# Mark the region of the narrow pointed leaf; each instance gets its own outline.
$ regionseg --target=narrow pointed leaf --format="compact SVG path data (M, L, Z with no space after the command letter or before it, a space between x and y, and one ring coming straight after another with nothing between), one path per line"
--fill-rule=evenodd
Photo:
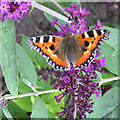
M11 115L6 106L5 108L4 106L3 111L4 115L9 119L13 120Z
M16 62L16 46L15 31L14 23L13 22L9 20L5 20L5 22L0 22L0 27L1 25L0 32L0 44L1 42L0 49L0 58L3 74L4 75L6 84L8 89L12 95L17 95L18 91L18 74Z

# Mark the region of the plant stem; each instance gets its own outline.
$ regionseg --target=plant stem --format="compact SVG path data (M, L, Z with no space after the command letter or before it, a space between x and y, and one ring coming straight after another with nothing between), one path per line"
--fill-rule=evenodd
M112 81L119 80L120 78L120 77L112 77L114 78L102 79L99 81L96 82L100 84L98 85L103 85L101 84Z
M32 2L32 6L33 6L45 12L58 18L68 23L71 23L71 21L68 21L68 18L56 12L55 11L48 8L44 6L33 1Z
M7 100L18 98L21 98L34 95L35 96L39 96L37 95L43 94L55 92L59 91L60 90L51 89L53 90L39 91L31 93L22 94L18 96L11 96L7 97L3 96L4 99ZM113 81L118 80L120 79L120 77L115 77L113 78L105 79L101 79L101 81L97 81L97 84L98 82L101 86L102 83ZM76 115L76 111L75 110L75 114L74 117Z
M77 97L75 97L75 104L74 108L75 106L74 116L74 120L76 119L77 113L77 106L76 101Z
M72 19L70 15L58 4L55 0L50 0L61 10L67 17Z
M31 93L22 94L18 96L13 96L5 97L3 96L4 99L7 100L18 98L21 98L34 95L35 96L39 96L37 95L44 94L54 92L56 92L60 90L51 89L53 90L40 91L35 92Z

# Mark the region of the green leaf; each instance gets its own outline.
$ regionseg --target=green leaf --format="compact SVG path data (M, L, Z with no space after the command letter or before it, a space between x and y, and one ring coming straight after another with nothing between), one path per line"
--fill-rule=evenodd
M23 78L24 79L22 79L25 84L30 87L32 86L31 82L30 82L27 80Z
M22 98L14 99L13 102L17 104L20 108L28 112L32 112L32 104L31 97L26 97Z
M112 86L112 88L117 86L120 87L119 81L120 79L118 79L118 80L113 82L111 86Z
M118 46L119 46L118 41L118 29L117 28L113 28L105 26L103 26L103 29L106 29L110 31L109 40L106 40L101 47L101 49L100 49L102 54L106 57L106 66L105 66L108 70L114 74L118 75L118 57L120 54L118 54L118 49L119 51Z
M109 113L110 115L113 111L114 114L115 109L117 109L119 105L120 107L120 102L118 105L118 90L120 90L120 88L116 87L115 87L109 90L101 97L95 98L97 100L94 100L94 103L93 108L94 112L88 115L87 118L102 118L108 115ZM113 116L112 118L114 118Z
M120 55L120 53L117 52L119 51L114 51L112 55L112 56L116 56Z
M56 116L51 112L47 109L48 113L47 111L48 117L49 118L53 118L51 119L58 117Z
M105 69L103 69L104 71L103 75L102 73L102 78L105 79L109 78L116 77L116 75L111 73L111 72Z
M118 50L118 29L105 26L103 26L103 29L106 29L110 31L109 38L109 40L106 40L107 45L108 44L116 50ZM111 53L111 55L112 55L112 54Z
M105 41L103 45L101 47L101 53L105 55L106 59L106 68L114 74L118 75L118 57L120 54L117 54L119 49L118 50L118 46L120 46L118 43L118 29L117 28L113 28L105 26L103 26L103 29L106 29L110 31L109 40Z
M60 103L56 102L56 99L53 97L57 96L63 92L64 91L57 91L59 92L55 92L48 94L41 95L41 99L43 99L46 105L48 110L55 115L53 116L56 116L57 112L61 112L61 106L64 107L64 100L65 98L62 99ZM48 98L50 99L47 99Z
M3 71L3 76L4 74L6 84L8 89L12 95L17 95L18 93L18 74L16 62L16 44L15 33L15 29L13 21L9 20L5 20L5 22L0 22L0 27L1 25L0 32L0 41L2 48L0 48L1 50L0 56L2 61L1 62L2 69Z
M113 118L111 120L114 118L120 118L120 114L119 116L118 112L120 108L120 107L118 108L119 107L116 108L111 112L104 117L104 119L107 118Z
M20 94L29 93L30 93L34 91L23 82L22 77L20 77L19 82L19 92Z
M118 94L119 96L118 92L120 89L120 88L116 87L115 87L111 89L104 94L101 100L101 106L100 117L104 117L108 114L109 114L115 110L120 104L118 101Z
M22 38L21 45L24 49L26 53L27 53L33 63L37 54L37 52L33 50L31 50L30 51L29 46L27 42L29 38L30 40L30 38L24 35L22 35Z
M31 84L32 84L36 85L37 77L36 72L32 63L30 59L22 47L18 44L16 44L17 54L17 61L18 69L22 77L27 80L31 82Z
M106 66L105 66L108 70L117 75L118 75L118 56L112 56L113 51L114 53L114 48L112 47L108 44L104 42L103 46L102 44L100 51L102 55L103 54L106 58Z
M42 99L38 96L37 96L33 105L31 118L48 118L46 106Z
M4 115L9 119L13 120L13 119L10 113L7 108L8 107L4 107L3 110Z
M26 118L27 116L26 111L25 111L18 106L12 101L8 101L8 109L13 117L13 118L17 117L15 118Z

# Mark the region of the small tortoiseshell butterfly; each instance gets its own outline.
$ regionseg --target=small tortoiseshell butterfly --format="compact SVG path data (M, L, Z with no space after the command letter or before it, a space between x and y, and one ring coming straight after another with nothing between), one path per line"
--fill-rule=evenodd
M72 63L75 69L80 69L86 67L88 67L91 61L94 59L96 51L100 47L104 40L110 39L108 37L108 36L110 32L108 30L104 30L100 29L102 30L94 30L90 31L80 34L75 34L74 36L68 35L64 36L66 37L54 36L49 35L47 36L39 36L33 37L28 40L29 48L32 49L36 50L38 52L44 57L45 57L47 62L56 70L65 70L70 68L70 63Z

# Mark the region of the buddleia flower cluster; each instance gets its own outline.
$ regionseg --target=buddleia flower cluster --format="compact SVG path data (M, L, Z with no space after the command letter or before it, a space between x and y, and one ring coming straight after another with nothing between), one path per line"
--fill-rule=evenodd
M100 51L98 50L97 49L96 54L95 59L90 63L89 67L83 68L79 70L75 70L72 64L70 66L70 70L60 71L56 71L47 67L40 70L39 69L38 75L41 76L40 80L48 81L49 78L51 81L50 85L54 85L54 88L63 91L62 93L57 96L55 96L56 102L62 102L60 101L64 98L66 98L65 104L66 107L61 106L61 112L58 112L57 115L61 118L70 118L68 119L76 118L76 116L81 119L84 118L86 118L86 112L90 113L94 112L92 109L94 103L92 99L90 99L90 97L92 94L96 94L96 97L99 97L101 91L100 90L97 83L93 81L93 80L97 78L97 72L99 72L103 73L102 69L100 68L105 66L105 57L104 57L99 60L96 59L96 57L99 57L100 55ZM57 25L59 28L60 26L60 31L58 31L57 35L64 37L68 32L73 35L79 33L85 32L90 29L90 28L86 26L87 22L85 19L90 13L91 12L85 9L87 8L83 8L78 5L74 4L73 6L71 3L71 7L66 7L66 12L68 12L72 18L71 21L70 25L66 24L65 25L63 24L60 25L57 19L55 17L51 23L52 26ZM99 30L102 25L99 19L97 22L97 25L92 28L92 30L94 29Z
M11 0L1 0L0 3L0 19L1 21L5 21L5 19L16 20L19 18L22 19L20 18L24 18L23 17L29 10L28 6L31 6L31 0L14 0L14 2L11 2Z

